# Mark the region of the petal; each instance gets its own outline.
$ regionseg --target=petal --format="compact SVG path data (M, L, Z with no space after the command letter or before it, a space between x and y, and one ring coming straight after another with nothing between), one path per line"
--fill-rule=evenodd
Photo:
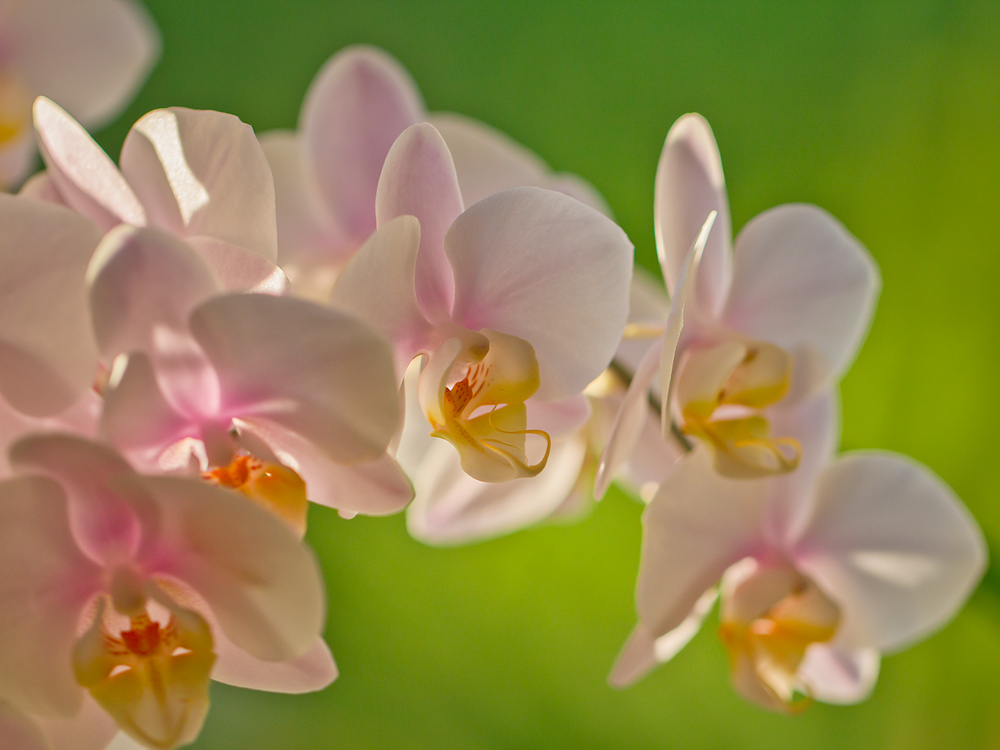
M241 430L246 429L263 439L280 460L299 474L305 482L308 499L312 502L340 510L343 515L363 514L377 516L393 514L405 508L413 498L413 486L395 460L385 454L373 460L348 464L337 463L311 443L294 433L264 420L242 419L236 421Z
M840 605L844 620L836 641L850 647L873 647L881 650L900 649L942 627L955 615L980 580L986 565L986 549L982 534L971 515L943 482L922 465L899 455L866 452L846 455L831 464L819 479L813 513L793 554L797 565Z
M215 642L215 651L217 658L212 674L212 680L237 687L289 694L298 694L321 690L331 684L339 675L330 650L322 638L317 637L310 649L300 656L286 661L264 661L256 658L231 643L221 632Z
M205 299L219 290L219 285L198 253L185 242L160 230L122 226L107 234L96 250L87 273L93 325L102 354L109 359L119 354L137 351L153 352L157 349L158 331L165 328L184 333L192 310Z
M386 157L397 137L407 128L423 118L423 105L415 84L399 63L383 51L370 47L356 46L344 49L329 60L314 80L307 94L300 119L304 155L309 166L309 174L323 199L326 209L345 235L357 246L376 228L376 190Z
M594 495L598 500L605 495L611 483L629 460L649 419L651 411L649 403L650 389L660 363L662 343L658 341L651 346L640 363L622 399L600 458L595 479Z
M207 301L193 313L189 327L217 371L223 395L223 410L231 416L265 418L300 435L336 461L351 462L377 458L384 453L400 422L400 409L391 351L386 341L365 324L341 312L296 298L264 295L225 295Z
M516 187L527 186L544 187L549 169L539 157L501 132L471 118L456 114L437 113L427 119L441 134L453 158L464 204L470 206L493 194Z
M747 224L737 238L733 280L724 315L726 324L753 337L774 343L792 351L804 348L817 352L826 366L826 377L840 374L848 367L868 330L879 288L878 270L867 251L837 220L818 207L804 205L785 205L764 212Z
M0 700L0 735L3 739L3 746L5 750L50 750L51 746L46 739L37 723L9 703Z
M10 463L16 471L44 474L59 482L68 499L69 522L74 538L82 551L94 561L106 567L131 560L139 547L142 530L131 507L117 498L110 486L115 477L133 474L131 467L114 451L98 443L71 434L36 434L25 437L13 445L9 452Z
M593 208L613 220L614 216L613 212L605 199L593 185L577 175L566 173L549 174L541 187L563 193Z
M669 661L686 646L700 630L704 621L714 606L719 593L713 587L700 597L690 615L679 626L656 639L640 622L635 628L623 647L609 676L609 682L613 687L624 688L639 680L654 667Z
M36 161L35 157L36 153L35 142L31 131L26 126L19 136L0 145L0 191L8 191L20 184L22 180L32 172Z
M88 437L96 437L98 422L102 407L102 399L92 390L87 390L66 410L50 417L39 418L26 416L12 408L0 397L0 477L5 477L11 473L7 455L9 446L22 436L34 432L71 432Z
M269 166L251 127L232 115L211 111L172 108L148 113L133 126L122 148L121 169L145 207L149 222L180 236L210 236L252 250L273 263L277 255L277 237L274 188Z
M208 605L227 637L238 647L265 661L282 661L298 657L312 647L324 624L324 591L316 559L283 522L239 494L197 480L171 477L121 477L116 489L145 514L145 528L151 530L138 557L147 574L170 576L191 587Z
M847 650L823 644L813 644L806 652L806 656L798 671L798 678L809 687L810 697L825 703L844 705L858 703L867 699L874 688L879 671L880 657L877 650L871 649Z
M538 398L551 401L581 392L608 365L620 341L628 313L628 299L632 268L632 245L622 230L605 216L560 193L530 187L511 190L489 197L464 212L455 222L445 239L445 248L455 275L456 295L452 319L471 330L491 329L524 339L534 347L542 378Z
M22 197L26 197L51 203L64 206L67 205L61 196L53 181L50 177L47 172L43 170L37 173L27 180L21 187L17 194Z
M420 225L416 218L409 216L400 216L385 223L369 238L339 276L331 296L332 305L355 315L369 323L390 340L394 346L400 379L408 364L421 349L431 344L433 329L421 311L416 294L415 279L417 255L420 241Z
M47 737L51 747L55 750L142 750L140 746L129 740L129 745L119 742L111 743L119 733L119 729L115 721L88 695L84 700L82 710L72 718L39 718L38 722Z
M187 243L197 250L202 259L209 268L223 290L278 295L291 294L291 288L288 278L278 266L258 253L227 241L211 237L197 236L186 238Z
M31 713L71 716L79 709L84 693L74 678L71 662L71 653L76 637L77 620L87 601L99 588L101 571L78 550L70 530L65 496L59 485L50 479L41 477L23 477L0 482L0 654L0 694L14 697L20 706Z
M159 36L148 14L140 4L123 0L88 0L74 3L42 2L12 3L5 18L5 25L11 32L10 58L33 91L55 99L78 119L92 127L100 126L115 117L137 90L159 55Z
M279 253L278 262L287 270L292 267L312 270L315 266L330 265L341 266L358 247L359 242L345 236L327 212L318 189L312 181L305 155L303 139L300 134L284 131L263 133L258 140L270 166L274 180ZM374 186L370 198L371 226L374 230ZM376 177L381 168L381 163L375 171Z
M121 222L143 227L146 222L145 210L125 178L112 161L81 126L60 107L45 97L40 97L35 101L33 110L36 138L50 177L66 204L98 224L104 232Z
M698 325L699 311L695 289L704 252L711 235L717 215L712 212L706 219L680 270L670 303L670 310L667 317L660 366L661 428L665 439L670 439L672 413L670 400L675 371L683 354L685 341L691 338Z
M515 479L501 484L480 482L467 475L461 467L458 454L448 444L440 443L433 447L414 474L417 496L407 513L407 525L411 535L424 543L436 546L464 544L504 535L533 525L549 517L561 506L573 489L582 468L587 445L579 438L571 438L553 442L546 468L535 477Z
M658 255L668 290L674 295L681 275L681 269L690 247L698 236L707 216L714 210L717 214L714 231L706 245L697 283L697 295L704 310L716 314L721 311L732 275L731 242L732 230L722 166L714 136L709 125L699 114L689 114L680 118L669 130L657 169L655 204L655 228Z
M0 255L5 259L0 271L0 287L3 291L0 306L0 352L3 362L0 372L0 394L16 409L35 416L56 413L69 407L92 382L97 370L97 353L90 327L84 281L86 265L100 237L98 230L85 219L64 208L25 198L0 195Z
M663 635L679 626L694 609L700 597L717 583L727 568L762 548L761 527L769 485L767 481L753 482L727 479L718 475L712 467L709 451L697 447L694 452L679 460L650 503L643 516L642 558L637 587L637 607L640 620L653 636Z
M424 315L435 323L446 319L451 309L455 291L454 281L444 247L444 237L452 223L462 212L464 207L451 154L437 130L427 122L408 127L397 139L387 155L379 181L376 199L376 219L380 227L397 216L414 215L420 222L420 242L415 271L417 300Z

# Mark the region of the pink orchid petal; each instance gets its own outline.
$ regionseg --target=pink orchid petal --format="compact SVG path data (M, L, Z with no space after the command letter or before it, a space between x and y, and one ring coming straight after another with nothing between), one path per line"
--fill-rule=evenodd
M858 703L867 699L873 691L879 671L880 661L879 651L872 649L863 649L850 651L817 642L807 649L805 658L798 671L798 678L809 687L811 697L825 703L845 705Z
M628 313L628 298L633 260L632 246L623 231L606 217L563 194L525 186L491 196L468 209L455 222L445 238L445 249L454 272L456 295L452 318L470 330L490 329L522 338L533 346L540 370L539 400L555 400L580 392L607 367L620 341Z
M0 349L3 365L0 369L0 394L15 408L32 416L51 415L68 408L92 382L97 368L97 353L90 327L84 282L86 265L100 238L99 232L90 222L67 209L26 198L0 195L0 255L5 259L0 272Z
M146 528L156 530L147 537L138 558L147 574L174 577L190 587L206 602L228 638L237 646L264 661L282 661L297 658L309 650L322 630L324 617L324 591L316 558L281 521L240 494L193 479L170 477L139 477L121 477L116 486L120 494L146 513Z
M142 227L146 222L145 210L125 178L112 161L81 126L60 107L44 97L38 97L33 108L36 137L51 180L67 205L94 221L104 232L122 222Z
M771 342L790 350L806 348L821 354L828 378L845 372L866 334L872 317L880 283L877 267L865 248L835 219L823 210L810 205L783 205L762 213L745 226L736 241L734 276L724 315L725 324L755 338Z
M954 616L980 580L986 565L986 546L977 523L949 488L923 465L900 455L860 451L843 457L830 464L819 480L813 513L793 554L798 567L841 607L842 622L836 641L848 647L872 647L882 650L897 650L939 629Z
M3 743L4 750L50 750L51 746L37 723L26 714L20 711L9 703L0 700L0 737Z
M680 278L681 267L707 216L714 210L717 214L715 228L706 245L697 283L697 295L702 308L708 313L719 314L724 303L732 275L731 224L722 166L714 136L709 125L699 114L689 114L680 118L669 130L657 169L655 205L655 226L658 255L668 290L674 295Z
M23 477L0 482L0 645L0 694L16 696L20 706L29 712L50 715L72 716L80 707L84 693L74 678L71 654L76 638L77 619L87 601L101 587L100 570L79 551L70 530L66 499L59 485L51 479L40 477Z
M331 684L338 677L338 671L329 648L321 637L317 637L308 651L298 657L284 661L264 661L256 658L233 644L223 633L219 632L216 638L214 648L217 658L212 674L213 680L237 687L289 694L298 694L320 690Z
M335 460L351 462L377 458L384 453L399 424L400 410L391 350L385 340L365 324L341 312L296 298L264 295L224 295L205 302L191 315L190 330L214 366L223 393L223 409L232 416L265 418L300 435Z
M26 434L36 432L71 432L88 437L96 437L98 422L103 404L101 398L92 390L87 390L66 410L50 417L30 417L12 408L0 397L0 479L12 473L8 461L8 450L10 445Z
M53 181L45 170L37 173L27 180L21 187L17 194L19 196L56 204L63 206L67 205L58 190Z
M376 227L376 190L386 157L397 137L407 128L423 118L423 105L415 84L399 63L382 51L371 47L349 47L330 59L316 77L307 94L300 119L303 151L311 180L333 220L357 248Z
M294 268L307 272L319 267L344 265L364 238L355 240L345 236L330 216L310 178L311 166L307 164L302 136L298 133L275 131L261 135L259 140L272 172L275 188L277 226L279 251L278 262L288 273ZM374 231L374 186L370 198L371 230ZM376 176L381 169L381 163L375 171Z
M158 331L165 328L180 332L186 331L189 314L201 302L219 290L218 283L198 253L181 239L157 229L122 226L107 234L95 252L87 273L93 325L101 351L109 359L120 353L143 351L156 352Z
M112 750L115 746L119 750L123 750L122 743L111 743L119 732L118 724L88 695L84 699L81 711L72 718L37 717L38 724L43 730L53 750ZM125 747L136 750L141 750L141 746L129 740L131 744Z
M417 300L424 315L433 322L444 321L451 310L455 292L455 283L444 245L445 235L464 207L452 157L442 137L431 124L421 123L407 128L396 140L385 159L376 194L376 219L380 227L397 216L414 215L420 222L420 243L415 272Z
M217 112L172 108L148 113L133 126L122 149L121 169L145 207L149 222L180 236L209 236L252 250L273 264L277 255L277 237L274 190L270 169L251 127L232 115Z
M396 357L397 369L401 379L409 363L420 350L432 343L433 328L421 311L416 295L415 276L418 251L420 244L420 224L414 216L399 216L385 223L368 239L340 275L333 289L330 302L333 306L354 314L372 325L393 343Z
M642 558L638 581L636 600L640 620L652 635L660 636L679 626L694 609L700 597L717 583L726 569L762 546L760 526L766 504L768 483L727 479L713 470L710 451L697 447L694 452L683 457L664 481L644 513Z
M377 516L393 514L405 508L413 498L413 489L410 481L394 459L384 454L373 460L347 464L338 463L308 441L296 434L264 420L254 419L241 419L236 421L241 430L248 429L265 441L281 461L295 470L305 480L308 499L312 502L338 509L344 515L360 514Z
M437 441L413 475L417 495L407 512L407 526L413 537L429 545L446 546L470 543L504 535L533 525L547 518L560 508L574 488L584 462L586 447L582 439L572 438L554 441L545 470L535 477L517 479L502 483L484 483L474 479L462 470L456 450L442 441Z
M538 429L544 431L554 438L563 438L575 433L584 427L591 415L591 410L589 398L583 394L579 394L560 401L542 401L532 398L528 399L525 403L527 410L527 420L532 429Z
M444 140L453 158L464 204L470 206L489 196L512 188L526 186L546 187L549 168L538 156L503 133L483 123L462 115L447 113L437 113L428 117L428 121L436 128Z
M595 478L594 497L600 499L605 495L611 483L630 459L649 420L651 411L649 403L650 389L660 365L662 343L658 341L650 347L640 363L622 399L600 458Z
M160 389L152 363L145 354L136 353L117 363L111 380L104 393L104 407L101 413L100 435L136 462L138 467L152 469L158 466L157 460L163 449L184 437L194 436L199 433L199 425L190 418L178 413L166 399Z
M26 131L12 140L6 141L0 148L0 190L6 191L18 185L32 171L35 165L36 145L31 131Z
M73 3L33 2L10 3L5 9L5 28L10 31L6 53L31 90L56 100L77 118L91 127L103 125L117 115L142 83L159 54L159 36L149 15L139 3L122 0L87 0Z
M214 237L195 236L186 238L186 242L197 251L223 290L228 291L282 295L291 293L291 287L288 279L279 267L256 252Z
M133 474L132 469L118 454L98 443L71 434L36 434L21 439L10 448L9 455L11 466L19 472L44 474L59 482L68 499L69 522L74 537L81 550L91 559L105 567L130 561L138 550L142 535L138 519L130 506L116 496L110 485L119 476Z

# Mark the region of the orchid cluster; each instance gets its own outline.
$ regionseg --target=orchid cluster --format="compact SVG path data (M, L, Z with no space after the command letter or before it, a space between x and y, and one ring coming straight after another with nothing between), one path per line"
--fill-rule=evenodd
M720 631L739 693L766 708L793 713L814 700L851 704L871 693L882 652L903 648L944 625L962 606L984 571L986 553L978 526L951 491L927 467L880 451L838 455L837 385L866 335L880 284L873 259L839 222L814 205L782 205L750 221L733 243L722 167L712 131L699 115L684 115L668 133L655 180L656 241L664 284L633 270L633 246L598 193L579 177L553 173L537 156L479 121L426 111L415 83L388 54L364 46L340 51L322 69L306 95L298 130L261 136L230 114L175 108L153 111L134 123L116 165L84 130L121 108L157 55L156 34L145 15L126 0L0 1L0 181L12 187L26 177L36 147L45 168L0 201L0 681L0 736L6 749L99 750L110 745L175 748L195 740L209 710L209 681L291 694L322 689L338 676L323 634L326 606L318 559L304 540L310 501L345 516L405 513L411 535L434 546L486 539L585 508L615 481L646 503L635 628L611 674L612 685L626 686L684 647L719 599ZM86 50L65 43L71 23L98 28Z

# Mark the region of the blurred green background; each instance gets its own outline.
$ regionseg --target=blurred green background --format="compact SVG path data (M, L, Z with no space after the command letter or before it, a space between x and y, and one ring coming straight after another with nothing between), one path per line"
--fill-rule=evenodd
M173 104L234 112L259 131L294 126L307 85L326 58L349 43L383 46L412 72L431 109L463 112L497 126L539 153L556 169L577 172L600 188L634 243L639 263L655 269L652 221L653 180L657 157L670 124L684 112L699 111L711 121L721 148L736 228L769 206L788 201L812 201L830 210L869 247L881 267L885 287L868 342L843 385L843 447L903 451L932 466L968 504L1000 552L1000 341L1000 2L912 1L895 4L856 2L405 2L293 0L147 0L164 37L164 56L139 98L120 121L98 137L116 155L130 123L149 109ZM859 707L815 706L799 718L774 717L744 703L728 687L725 657L710 624L677 659L625 693L606 687L606 673L634 621L632 594L639 556L640 506L622 495L612 495L580 524L538 528L492 542L448 551L425 548L407 537L402 517L345 521L321 509L312 511L309 539L321 554L329 588L328 638L341 668L341 678L323 693L295 698L213 686L214 707L196 748L685 748L1000 748L1000 576L992 572L961 616L941 633L904 653L886 658L874 698Z

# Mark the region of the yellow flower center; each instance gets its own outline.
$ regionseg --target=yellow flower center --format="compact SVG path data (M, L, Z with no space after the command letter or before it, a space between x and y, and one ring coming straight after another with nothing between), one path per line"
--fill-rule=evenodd
M200 731L209 707L208 686L215 657L211 632L205 620L194 611L182 608L167 599L153 604L145 601L126 612L108 606L108 597L101 597L93 624L77 641L73 654L73 665L77 681L118 724L121 729L146 747L167 750L191 742ZM160 603L157 620L150 616L150 609Z
M479 334L472 334L472 344L467 344L456 338L450 339L430 356L420 376L419 393L420 403L432 428L431 435L449 441L458 450L462 467L473 478L486 482L500 482L537 475L546 465L552 440L544 431L526 429L526 402L539 388L538 364L532 346L520 338L490 331ZM529 462L526 452L527 435L534 435L544 439L546 446L544 454L535 464Z
M201 478L211 483L238 491L281 519L301 537L305 534L307 524L308 502L305 482L295 471L281 464L269 463L253 456L239 455L228 465L203 473Z
M785 349L765 342L744 342L731 340L714 346L695 350L689 353L678 375L676 392L683 420L681 430L702 440L714 450L716 470L721 474L735 478L750 478L790 472L798 466L801 452L800 444L791 437L771 437L770 423L762 411L782 400L787 394L791 380L792 358Z
M31 102L30 98L20 82L13 74L7 71L0 70L0 149L23 136L30 125Z
M723 604L719 634L728 651L734 685L745 696L770 708L790 712L802 711L810 702L809 687L801 682L797 674L810 645L831 641L840 622L840 608L814 584L793 570L781 568L756 572L738 586Z

